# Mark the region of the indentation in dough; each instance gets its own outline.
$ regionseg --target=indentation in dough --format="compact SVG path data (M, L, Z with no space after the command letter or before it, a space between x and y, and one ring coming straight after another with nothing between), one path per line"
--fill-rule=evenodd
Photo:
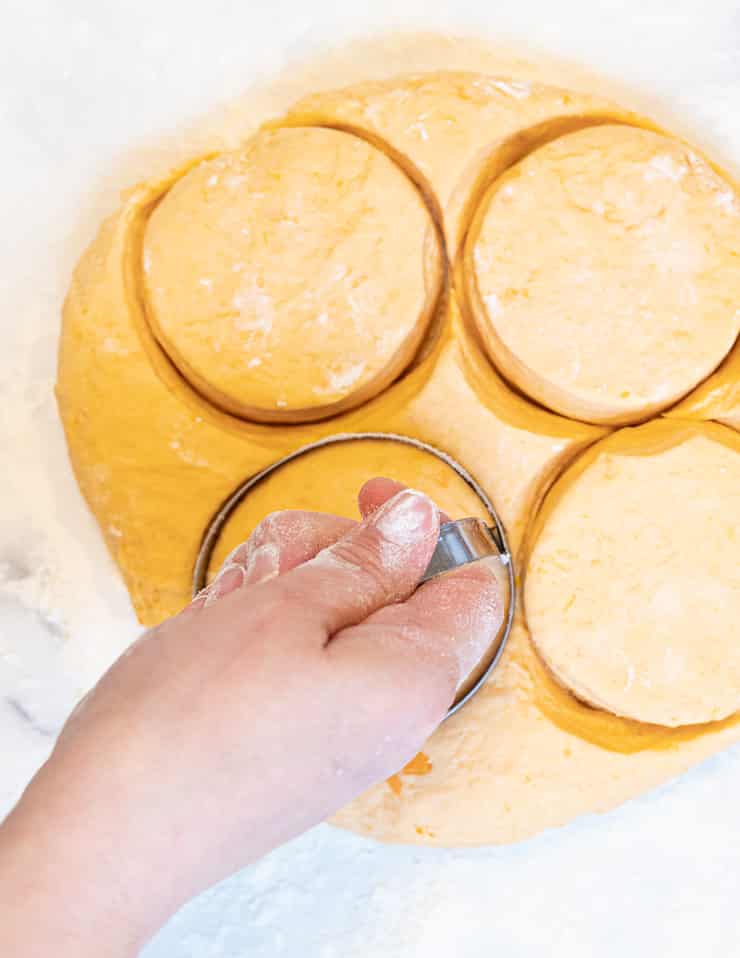
M322 125L349 130L379 146L400 164L423 192L445 234L449 258L454 261L465 231L470 209L477 204L481 187L491 181L491 158L497 166L500 152L518 159L533 146L559 132L611 118L615 122L637 122L635 115L605 100L538 83L533 83L506 76L488 76L460 71L438 71L421 74L411 74L312 95L298 102L281 122Z

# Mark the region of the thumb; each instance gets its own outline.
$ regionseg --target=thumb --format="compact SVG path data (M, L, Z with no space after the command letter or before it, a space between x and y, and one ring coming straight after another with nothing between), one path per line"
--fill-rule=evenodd
M428 564L437 542L439 530L439 510L428 497L413 489L404 489L394 495L370 516L312 559L270 584L277 590L284 589L286 602L301 597L306 615L325 632L325 638L350 625L356 624L383 606L404 600L413 592Z
M383 477L376 477L367 481L360 490L358 496L358 503L361 515L364 519L373 513L389 499L398 492L406 488L404 484L396 480ZM440 523L450 522L450 517L440 510Z

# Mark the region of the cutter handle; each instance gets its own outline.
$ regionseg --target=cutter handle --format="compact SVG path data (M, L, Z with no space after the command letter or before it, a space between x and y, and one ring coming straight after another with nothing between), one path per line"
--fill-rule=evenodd
M504 564L509 564L510 558L499 538L497 530L490 527L482 520L477 518L466 518L442 524L437 545L428 566L421 579L420 584L451 570L488 557L499 557Z

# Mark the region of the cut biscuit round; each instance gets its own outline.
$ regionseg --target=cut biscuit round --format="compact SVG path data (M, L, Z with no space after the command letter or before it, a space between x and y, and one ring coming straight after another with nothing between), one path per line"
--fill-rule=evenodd
M602 125L564 136L537 150L494 183L484 199L466 245L465 262L466 289L477 326L491 360L523 392L558 413L595 423L622 424L641 421L676 402L710 374L729 352L740 330L740 199L710 165L684 143L649 131L620 125Z
M353 135L329 129L297 128L260 132L244 148L195 165L152 211L143 239L143 285L149 321L158 340L185 378L211 402L240 417L269 422L314 421L356 406L380 392L404 371L418 350L439 296L444 275L440 247L433 221L415 186L383 152Z
M659 420L637 428L618 431L589 450L560 478L547 497L533 529L529 547L524 596L526 618L536 648L556 678L582 700L613 713L648 723L674 727L720 720L740 710L740 440L735 431L717 424L695 424Z

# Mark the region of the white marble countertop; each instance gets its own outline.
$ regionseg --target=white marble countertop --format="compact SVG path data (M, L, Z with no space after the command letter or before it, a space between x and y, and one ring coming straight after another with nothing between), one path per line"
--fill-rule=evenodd
M521 0L502 6L476 0L375 0L370 11L328 0L253 0L246 2L174 0L7 0L3 7L0 65L0 171L2 222L0 229L0 450L0 815L9 808L47 752L68 709L138 631L128 601L70 473L52 394L59 309L73 264L104 213L112 209L133 168L146 173L148 143L239 94L250 82L323 45L370 28L401 26L481 31L585 62L634 87L644 89L740 166L740 13L734 0L612 0L608 2ZM740 948L740 749L705 762L685 777L606 816L593 817L511 848L454 851L383 847L323 826L195 901L175 918L146 951L148 958L299 956L303 958L411 958L547 955L551 958L730 955Z

